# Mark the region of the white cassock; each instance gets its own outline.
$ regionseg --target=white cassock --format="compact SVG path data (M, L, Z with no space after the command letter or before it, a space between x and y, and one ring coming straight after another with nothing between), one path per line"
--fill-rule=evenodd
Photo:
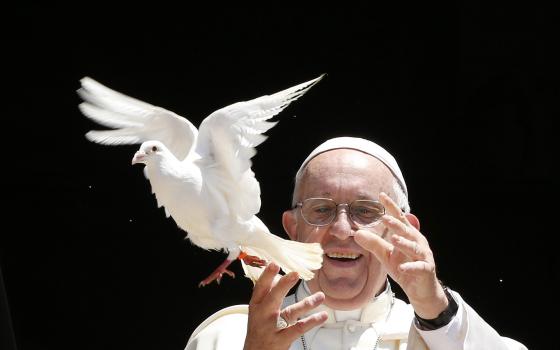
M311 312L326 311L329 316L326 323L305 333L303 340L299 339L292 343L290 350L368 349L389 350L450 350L457 349L528 350L525 346L514 340L501 336L489 325L468 305L464 302L458 293L450 291L459 306L455 316L449 324L437 330L425 331L418 329L414 322L414 311L410 305L394 297L389 284L387 289L362 309L347 311L334 310L322 305ZM248 307L244 305L237 305L220 310L203 322L191 335L185 350L222 350L243 349L246 332ZM283 308L310 295L305 283L301 283L295 294L285 298Z

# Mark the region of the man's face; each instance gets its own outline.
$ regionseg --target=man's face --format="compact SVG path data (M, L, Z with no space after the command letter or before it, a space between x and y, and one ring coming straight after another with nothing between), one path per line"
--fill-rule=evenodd
M317 227L307 224L301 216L301 209L295 209L284 213L284 225L291 238L302 242L319 242L325 252L322 267L308 283L312 293L322 290L326 297L325 304L336 309L349 310L361 307L378 293L386 280L386 272L375 257L356 243L351 235L359 229L351 220L345 207L340 207L334 221L329 226ZM381 191L392 195L393 176L388 168L376 158L359 151L347 149L338 149L320 154L310 161L296 191L298 202L313 197L331 198L337 203L349 203L358 199L370 199L377 200ZM380 224L370 230L378 231L384 229Z

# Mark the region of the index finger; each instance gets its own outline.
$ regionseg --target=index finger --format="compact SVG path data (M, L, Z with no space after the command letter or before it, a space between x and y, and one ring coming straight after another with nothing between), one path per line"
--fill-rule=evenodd
M381 192L379 197L381 202L386 209L388 214L396 218L402 222L407 225L410 225L410 223L405 215L403 211L386 193L382 192Z
M266 267L260 277L255 284L250 302L251 303L260 303L270 291L272 287L273 282L276 275L279 271L279 266L272 262L266 266Z
M269 293L265 298L270 306L274 308L279 308L287 294L290 290L297 282L300 278L296 272L290 272L282 277L274 287L272 287Z
M373 253L380 262L385 265L389 263L390 257L394 250L394 246L378 235L372 232L365 230L359 230L355 233L354 238L355 242L367 250Z

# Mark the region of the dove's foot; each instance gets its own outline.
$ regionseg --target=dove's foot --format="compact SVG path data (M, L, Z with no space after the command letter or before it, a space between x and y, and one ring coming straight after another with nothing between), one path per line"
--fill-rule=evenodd
M238 257L238 259L242 260L248 265L255 267L262 267L266 266L266 261L256 256L251 256L244 252L241 252Z
M235 278L235 274L231 271L226 268L232 263L232 260L226 259L219 267L206 278L202 281L199 283L199 287L203 287L209 284L215 280L219 285L221 280L221 279L224 273L232 277L233 278Z

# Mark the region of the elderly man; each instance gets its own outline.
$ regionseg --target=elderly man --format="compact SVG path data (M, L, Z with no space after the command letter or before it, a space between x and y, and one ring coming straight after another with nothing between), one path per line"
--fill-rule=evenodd
M527 349L522 344L501 336L453 291L442 285L438 280L432 252L426 239L419 231L419 221L409 210L406 184L395 159L379 145L365 139L342 137L329 140L317 147L302 164L296 176L293 208L283 213L283 225L291 239L303 242L320 242L325 253L323 265L312 280L301 284L293 295L285 297L299 279L293 272L278 278L278 267L273 264L268 265L255 285L249 306L234 306L220 311L209 318L195 330L188 342L187 349L353 349ZM411 304L394 298L388 276L402 287Z

